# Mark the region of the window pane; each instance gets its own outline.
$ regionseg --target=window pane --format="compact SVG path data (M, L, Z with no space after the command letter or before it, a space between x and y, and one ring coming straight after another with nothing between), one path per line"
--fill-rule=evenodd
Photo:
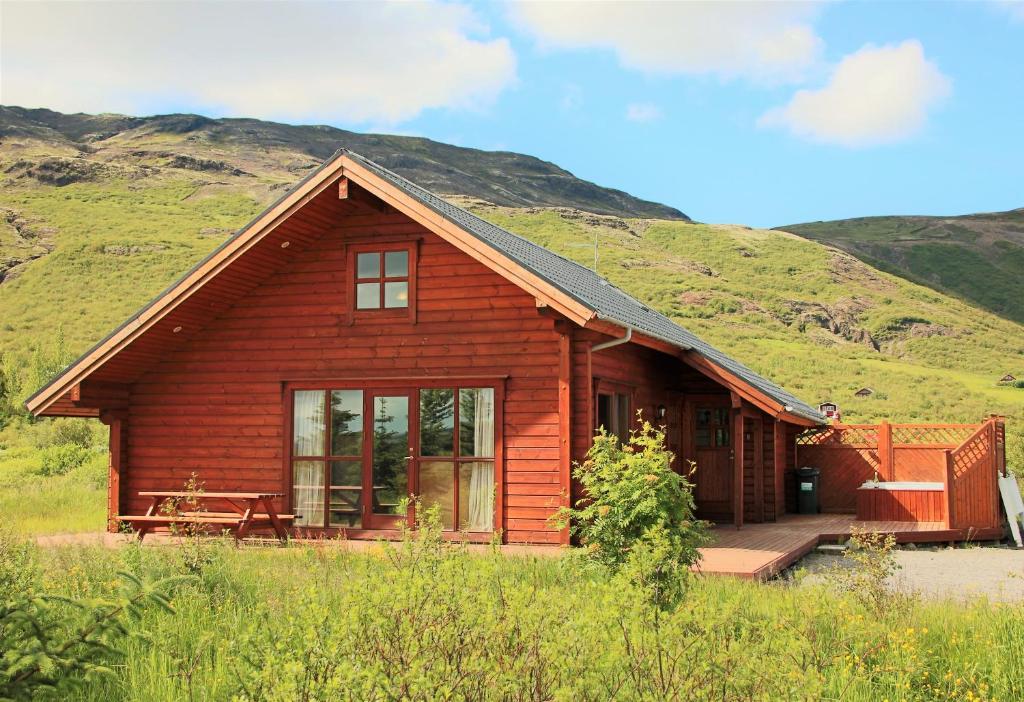
M385 253L385 277L404 277L408 276L408 251L393 251Z
M459 467L459 529L472 532L487 532L493 529L494 464L491 460L461 463Z
M341 390L331 392L331 455L338 456L359 456L362 452L362 441L363 423L362 419L363 405L363 394L361 390Z
M715 413L716 415L716 424L727 426L729 422L729 409L717 409Z
M359 309L380 309L380 283L360 283L356 285L357 293L357 302L356 307Z
M705 409L698 409L696 412L696 422L697 426L708 426L711 422L711 410Z
M295 516L294 525L305 527L324 527L324 484L325 472L324 463L320 461L295 461L293 465L293 509Z
M358 461L332 461L330 465L331 473L329 513L329 525L353 528L361 528L362 500L362 464Z
M409 306L408 295L408 282L387 282L384 287L385 297L384 303L386 308L406 308Z
M380 253L372 252L374 253L361 253L357 254L357 277L362 279L371 278L380 278Z
M420 498L424 507L437 506L442 524L444 528L450 530L454 529L454 464L449 461L420 461Z
M433 456L452 456L454 447L454 391L450 389L420 389L420 455L428 457Z
M696 431L696 445L699 447L707 447L711 446L711 434L709 428L698 428Z
M462 388L460 392L459 410L460 414L460 456L489 457L494 456L494 390L490 388Z
M293 456L323 456L325 423L324 419L324 406L325 402L324 391L318 390L304 390L294 392L293 419Z
M631 426L630 405L630 399L628 395L622 394L618 394L616 397L618 405L617 418L618 427L616 432L621 442L625 445L629 440L629 434Z
M725 428L719 428L715 430L715 445L718 447L726 447L730 445L730 441L729 430Z
M400 501L408 496L408 462L406 458L409 454L409 405L407 396L379 396L374 398L374 435L372 475L373 509L374 514L400 514Z
M602 427L611 433L612 430L612 421L611 417L612 409L611 396L604 394L598 394L598 408L597 413L598 427Z

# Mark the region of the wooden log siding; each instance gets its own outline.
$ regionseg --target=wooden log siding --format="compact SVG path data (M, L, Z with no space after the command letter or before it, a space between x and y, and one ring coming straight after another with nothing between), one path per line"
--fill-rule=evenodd
M128 470L123 472L122 491L128 502L121 511L145 509L136 494L141 490L179 488L194 470L209 490L285 491L283 382L380 377L416 377L507 375L504 406L505 478L503 486L504 525L508 542L558 543L561 535L546 523L560 496L558 363L560 342L552 319L539 315L534 298L401 214L351 213L321 224L329 232L237 299L231 307L190 337L190 342L151 366L132 387L126 449ZM347 312L346 243L374 236L419 240L417 324L405 319L358 320L350 326Z

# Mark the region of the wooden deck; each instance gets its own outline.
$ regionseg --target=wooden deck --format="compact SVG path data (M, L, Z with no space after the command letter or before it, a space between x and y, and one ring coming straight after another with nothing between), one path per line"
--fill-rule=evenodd
M855 527L871 531L894 534L899 543L919 543L993 539L1002 538L1002 530L972 531L946 529L944 522L859 521L853 515L839 514L787 515L777 522L746 525L741 529L725 525L716 526L712 531L713 544L701 550L703 558L699 568L702 573L727 575L762 580L770 578L815 549L819 544L844 541Z

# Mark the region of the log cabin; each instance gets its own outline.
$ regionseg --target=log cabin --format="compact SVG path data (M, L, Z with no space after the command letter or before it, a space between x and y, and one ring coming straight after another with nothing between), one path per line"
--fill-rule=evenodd
M625 438L639 413L663 426L678 469L695 461L695 495L700 517L737 524L773 521L785 512L787 476L795 469L797 434L826 420L813 408L584 267L465 211L357 154L342 149L30 398L25 405L36 416L97 417L110 427L109 516L141 512L141 491L179 489L194 472L209 490L279 492L277 509L293 514L296 533L389 539L410 516L402 498L413 494L436 506L451 537L512 543L567 544L570 534L548 522L556 509L574 499L571 466L585 456L598 426Z

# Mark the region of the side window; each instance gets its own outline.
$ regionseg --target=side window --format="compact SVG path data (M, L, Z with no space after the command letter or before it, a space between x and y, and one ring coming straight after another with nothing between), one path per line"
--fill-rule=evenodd
M598 393L597 426L603 427L610 433L618 437L622 444L628 443L631 424L631 416L630 395L623 393Z

